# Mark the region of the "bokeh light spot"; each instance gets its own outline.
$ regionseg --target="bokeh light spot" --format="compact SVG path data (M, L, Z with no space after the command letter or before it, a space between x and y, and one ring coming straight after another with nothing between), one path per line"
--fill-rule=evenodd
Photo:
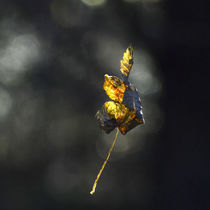
M159 72L157 72L156 66L154 61L150 54L145 51L146 50L141 49L137 49L134 53L134 64L133 69L130 75L130 79L135 83L136 87L140 92L142 94L147 95L157 93L161 91L162 87L160 78L156 75L159 75Z
M140 0L124 0L125 2L132 3L136 3L142 1Z
M120 72L119 71L120 66L119 61L122 57L122 55L123 51L122 50L123 48L123 43L119 39L118 37L114 37L107 35L98 34L95 41L96 45L96 50L95 55L102 65L103 66L110 70L115 70L116 72ZM122 51L122 53L119 52L121 52ZM107 73L109 73L108 71Z
M0 50L0 80L5 84L7 84L14 81L19 75L19 74L24 72L30 69L30 68L40 57L40 44L38 40L34 35L30 34L27 34L23 35L19 35L12 38L11 39L8 43L8 44L5 48Z
M88 6L92 6L92 7L96 6L100 6L106 3L106 0L82 0L82 2Z

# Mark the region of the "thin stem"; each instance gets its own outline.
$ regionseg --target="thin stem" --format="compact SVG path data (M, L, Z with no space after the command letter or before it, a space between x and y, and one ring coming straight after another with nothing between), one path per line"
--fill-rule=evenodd
M104 162L97 176L93 185L92 190L90 193L92 196L95 192L95 188L96 190L97 183L104 168L108 160L113 149L116 142L119 131L118 127L112 144L108 152L108 154L105 161Z

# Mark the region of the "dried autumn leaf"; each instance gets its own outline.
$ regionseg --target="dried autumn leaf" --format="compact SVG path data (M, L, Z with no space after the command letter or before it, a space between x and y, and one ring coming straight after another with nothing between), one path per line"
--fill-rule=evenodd
M102 109L97 112L96 116L100 123L102 129L107 133L111 132L115 127L118 127L122 134L126 134L130 130L140 124L144 124L144 120L142 110L139 93L138 92L134 85L129 82L128 77L133 64L133 49L131 46L126 49L126 51L123 56L123 60L121 60L121 68L120 68L122 75L122 79L117 78L119 77L106 75L105 73L104 80L104 89L109 97L113 102L107 102L103 105Z
M129 131L135 127L140 124L144 124L144 120L140 98L139 94L137 90L134 85L130 83L128 79L133 63L133 49L131 46L126 49L126 51L123 55L123 60L121 60L121 68L120 68L122 79L117 78L119 77L106 75L105 73L104 80L105 78L104 85L104 89L109 97L112 101L105 102L101 109L96 113L96 117L99 122L102 129L107 133L109 133L117 127L117 131L115 137L111 146L108 153L107 157L102 166L93 185L92 192L91 190L90 194L94 194L96 187L97 183L104 168L109 158L116 141L118 134L119 130L124 135Z

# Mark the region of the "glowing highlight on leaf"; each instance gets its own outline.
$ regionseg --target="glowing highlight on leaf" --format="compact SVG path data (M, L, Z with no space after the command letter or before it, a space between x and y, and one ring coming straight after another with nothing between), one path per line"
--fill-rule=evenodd
M126 90L126 86L123 81L118 78L114 76L110 76L107 74L105 74L104 79L105 77L104 85L104 89L111 100L116 101L122 103L125 90Z
M120 70L124 76L125 75L127 77L128 77L133 64L133 48L130 46L129 46L123 56L123 60L121 60L121 66Z

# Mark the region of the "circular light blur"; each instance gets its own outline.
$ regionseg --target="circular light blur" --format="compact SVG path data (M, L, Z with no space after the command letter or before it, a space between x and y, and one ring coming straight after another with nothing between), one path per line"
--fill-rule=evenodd
M105 68L106 66L108 70L114 70L119 73L120 62L119 62L122 57L123 49L123 44L119 38L117 37L113 37L108 35L98 34L95 39L94 41L96 46L96 50L95 55L96 57ZM108 74L110 73L108 72L107 72Z
M125 2L132 3L140 2L142 0L124 0Z
M106 3L106 0L81 0L82 2L88 6L100 6Z
M132 71L130 75L130 80L133 81L133 82L138 90L139 90L141 94L147 95L156 93L160 92L162 87L161 84L160 78L156 76L157 72L156 66L153 59L152 58L149 53L148 53L144 50L136 49L134 52L134 65Z
M0 81L7 84L14 81L19 75L21 73L25 71L30 69L31 64L32 64L38 60L40 56L40 44L38 40L35 35L29 34L23 34L25 35L21 35L15 36L10 40L8 44L4 49L0 50Z

